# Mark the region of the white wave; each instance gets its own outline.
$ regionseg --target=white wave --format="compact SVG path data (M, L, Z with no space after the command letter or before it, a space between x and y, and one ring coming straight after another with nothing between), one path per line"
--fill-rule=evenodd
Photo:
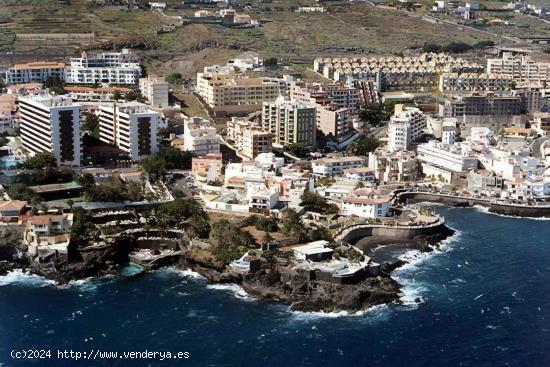
M497 213L491 212L488 207L483 206L479 205L474 205L473 208L474 208L480 212L506 218L517 219L526 219L533 220L546 221L550 221L550 217L534 217L518 216L508 215Z
M245 300L253 300L253 298L247 294L245 290L240 286L236 284L210 284L206 286L209 289L225 291L233 292L234 296L237 298Z
M98 278L91 277L83 279L69 281L67 284L62 285L58 285L58 288L63 289L73 289L81 291L93 291L97 290L98 285L100 281L104 281L108 279L114 279L115 276L109 275Z
M302 321L314 321L320 319L330 319L344 317L358 317L367 316L372 319L373 318L378 318L386 314L389 310L388 304L379 304L381 305L376 305L364 310L360 310L355 312L344 311L332 312L317 312L291 311L290 312L295 320Z
M182 277L195 279L199 280L203 280L207 279L197 272L190 270L191 269L182 270L175 267L167 267L161 269L157 271L157 273L162 274L175 274Z
M29 286L37 286L41 287L50 286L55 286L56 282L34 274L29 273L28 271L24 271L20 269L16 269L7 273L6 275L0 277L0 286L4 286L13 284Z
M59 284L58 282L46 278L20 269L17 269L9 272L4 276L0 276L0 286L4 286L12 284L39 287L55 287L59 289L66 290L72 289L80 291L92 291L96 290L99 282L108 279L113 279L113 276L108 275L100 278L89 278L76 280L72 280L65 284Z
M393 271L391 275L402 287L401 291L403 295L400 299L405 309L417 309L418 305L425 302L423 295L428 291L428 285L415 281L414 276L415 272L419 270L421 264L453 249L453 245L457 243L463 232L455 229L455 233L441 242L438 247L434 247L431 252L422 252L418 250L409 250L398 258L407 263Z

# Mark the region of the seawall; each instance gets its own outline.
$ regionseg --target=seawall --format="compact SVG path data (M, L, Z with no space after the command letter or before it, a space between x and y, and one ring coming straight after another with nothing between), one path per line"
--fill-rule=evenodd
M396 201L405 204L424 202L434 202L452 206L467 207L477 205L488 207L490 212L497 214L524 217L550 217L550 205L545 206L537 205L531 205L509 204L493 201L489 199L478 199L460 196L455 196L435 193L413 192L401 192L396 195Z
M385 238L397 241L415 240L421 237L445 237L452 234L452 230L447 227L443 218L440 218L436 223L419 226L395 226L371 224L359 224L350 226L344 229L333 238L337 241L341 241L349 243L354 243L358 240L366 237Z

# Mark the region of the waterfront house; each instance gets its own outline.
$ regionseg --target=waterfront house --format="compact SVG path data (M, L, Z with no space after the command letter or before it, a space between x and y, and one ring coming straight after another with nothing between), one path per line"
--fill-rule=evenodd
M353 215L365 218L377 218L386 216L388 214L391 204L391 197L369 189L359 189L344 198L342 204L342 215L352 216Z
M18 222L19 216L25 213L27 209L27 201L11 200L9 201L0 201L0 221L5 222Z
M292 249L294 256L297 260L306 261L318 261L329 260L332 258L333 250L326 246L330 243L327 241L321 240L317 241L311 242L305 245L295 247Z
M58 255L67 256L73 220L73 214L59 214L57 215L40 215L32 216L28 218L24 234L23 241L29 248L29 254L32 256L38 256L42 258L54 255Z

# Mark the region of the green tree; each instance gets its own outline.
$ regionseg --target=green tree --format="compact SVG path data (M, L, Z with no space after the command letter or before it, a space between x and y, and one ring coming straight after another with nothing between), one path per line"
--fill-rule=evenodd
M204 210L199 203L193 200L188 200L176 199L176 200L162 204L158 210L163 216L163 218L167 218L169 227L185 230L190 237L198 237L203 238L207 237L210 229L210 226L208 220L208 215Z
M382 104L375 103L368 105L359 112L359 116L360 120L372 126L378 126L382 124L387 118L384 108Z
M48 77L44 85L47 88L51 91L58 95L62 95L65 93L64 86L64 82L59 76L55 75L56 76L52 76Z
M8 190L8 196L13 200L20 200L30 202L36 197L35 193L25 184L21 183L15 183L11 185L10 186Z
M166 164L166 160L161 155L157 154L153 154L140 162L143 169L147 174L152 181L158 181L165 178L167 170Z
M443 52L455 53L463 53L473 48L472 47L472 46L466 43L462 42L452 42L443 47Z
M281 231L286 235L292 240L297 243L303 242L307 237L306 231L297 212L293 208L288 208L283 211L283 215L281 221Z
M95 187L95 180L93 175L89 173L85 173L76 178L77 183L83 187L83 190L87 190L92 188Z
M278 65L278 59L274 57L271 57L264 60L263 65L266 67L277 67Z
M324 214L334 214L339 212L339 209L337 205L328 202L326 198L323 197L316 193L310 192L304 192L301 196L301 201L300 205L305 207L306 211L310 211L319 213Z
M22 164L22 168L31 169L43 169L49 166L56 167L56 159L51 152L41 152L28 159Z
M84 119L83 126L84 130L90 131L90 135L98 139L99 139L99 118L96 114L92 113L84 113Z
M211 253L220 261L227 263L239 258L247 249L255 247L255 241L252 235L248 232L242 230L226 219L222 219L214 223L210 232L209 240L211 245Z
M87 201L98 202L119 202L123 201L128 200L128 194L124 186L120 180L114 179L110 181L110 182L91 187L90 187L85 191L84 195Z
M301 158L305 158L310 152L310 151L306 145L302 143L296 142L298 143L292 143L287 146L287 151L291 154L297 157Z
M262 217L258 217L257 221L255 223L255 228L261 231L270 232L275 232L278 230L278 226L276 221L272 218Z
M348 150L351 154L356 155L364 156L371 152L374 152L381 144L378 138L373 135L367 135L357 140L348 146Z
M422 48L422 52L429 53L437 53L442 51L442 49L441 45L433 43L425 43Z
M170 74L166 77L166 81L171 84L177 84L181 83L182 79L182 74L177 72L176 73L172 73Z

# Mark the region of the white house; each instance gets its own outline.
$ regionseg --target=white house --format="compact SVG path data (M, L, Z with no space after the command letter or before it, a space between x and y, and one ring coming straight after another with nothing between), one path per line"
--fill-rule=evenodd
M311 162L313 174L317 176L326 176L331 177L343 174L345 169L357 168L364 167L367 163L367 159L363 157L355 156L342 156L344 157L328 158L324 158L316 160Z
M342 215L351 216L355 215L356 216L366 218L377 218L386 216L388 214L391 204L391 197L369 189L359 189L344 198L342 204Z
M298 246L293 248L293 253L296 260L305 261L318 261L329 260L332 258L333 250L327 246L330 242L323 240L318 241L314 241L302 246Z

